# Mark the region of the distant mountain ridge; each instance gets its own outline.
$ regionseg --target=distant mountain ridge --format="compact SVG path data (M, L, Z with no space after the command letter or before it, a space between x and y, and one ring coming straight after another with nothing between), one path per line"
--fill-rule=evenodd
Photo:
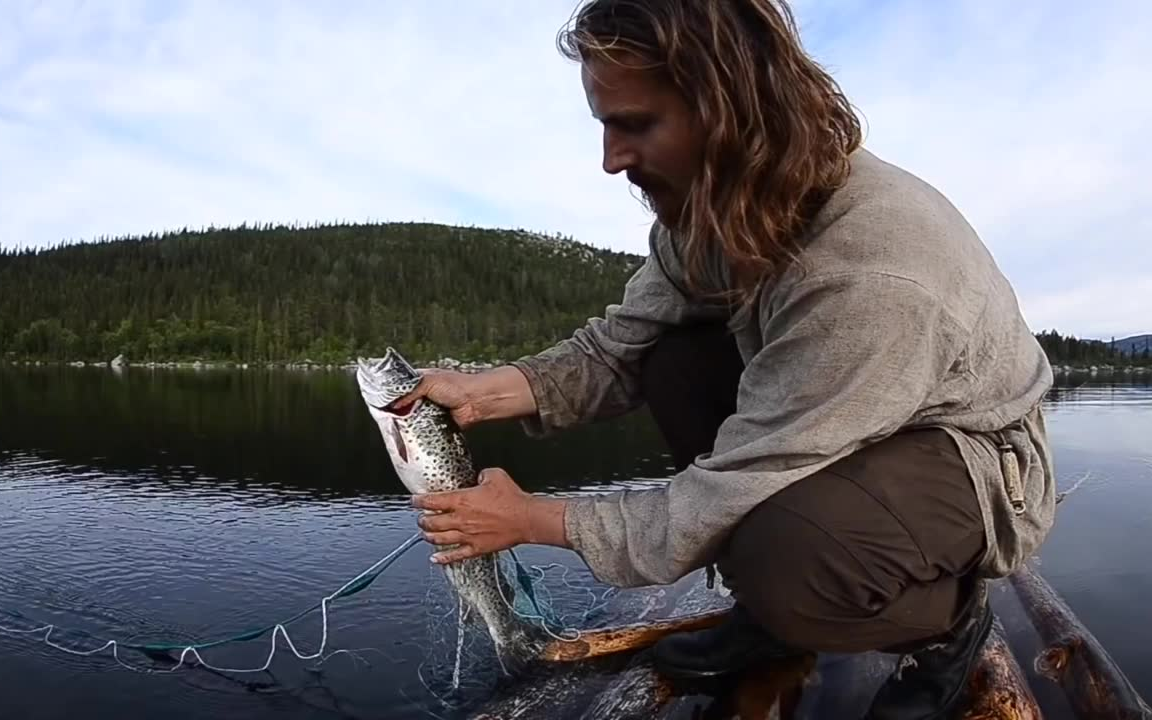
M1146 349L1152 355L1152 334L1142 334L1119 339L1109 343L1118 351L1125 354L1133 355L1142 354Z

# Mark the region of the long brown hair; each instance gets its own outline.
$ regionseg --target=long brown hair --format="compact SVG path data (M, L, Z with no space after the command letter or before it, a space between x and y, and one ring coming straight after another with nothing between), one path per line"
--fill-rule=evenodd
M565 57L580 62L596 57L613 62L613 54L623 50L640 58L645 66L663 71L696 112L705 137L702 173L693 181L676 233L689 284L698 290L706 273L709 245L718 243L733 281L729 299L748 302L762 280L778 272L798 254L797 240L814 208L848 177L850 155L863 142L860 123L837 83L803 49L791 10L782 0L588 0L559 33L556 45Z

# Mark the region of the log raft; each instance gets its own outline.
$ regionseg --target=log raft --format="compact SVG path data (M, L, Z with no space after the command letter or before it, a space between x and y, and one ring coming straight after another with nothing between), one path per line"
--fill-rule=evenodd
M564 703L574 710L557 714L555 703L546 716L616 720L653 717L668 720L705 716L750 720L816 720L861 716L878 684L893 670L895 658L875 652L834 660L814 656L770 663L704 687L685 687L660 676L652 666L649 649L656 641L672 633L709 627L723 621L729 607L695 603L680 604L672 617L584 632L577 642L553 642L540 654L541 665L550 668L554 693L556 678L569 678L561 694L580 701ZM1013 589L1043 647L1037 657L1025 659L1040 672L1040 682L1051 681L1061 689L1077 718L1084 720L1152 720L1152 711L1111 657L1050 586L1027 565L1005 581L996 581ZM1040 720L1046 716L1012 647L999 614L967 686L958 717L964 720ZM537 706L532 713L483 712L472 717L501 718L536 716L544 709ZM609 670L589 675L585 667L598 665ZM539 688L521 693L539 701Z
M1060 686L1078 718L1110 720L1152 720L1152 710L1097 639L1077 618L1070 608L1049 584L1031 567L1025 566L1008 578L1044 646L1033 663L1040 674Z

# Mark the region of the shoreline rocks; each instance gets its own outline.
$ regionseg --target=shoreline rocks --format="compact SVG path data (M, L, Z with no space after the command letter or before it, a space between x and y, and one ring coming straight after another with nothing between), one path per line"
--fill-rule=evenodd
M354 359L338 363L309 360L295 361L248 362L191 360L130 362L121 354L109 361L105 362L86 361L0 360L0 365L39 367L110 368L119 372L126 368L176 370L284 370L307 371L353 371L356 367ZM457 370L463 372L478 372L504 365L504 360L486 361L471 360L464 361L445 356L428 363L413 362L419 368L431 368Z
M251 370L255 369L309 371L352 371L356 367L354 358L340 362L324 362L307 359L296 361L270 361L248 362L191 360L131 362L121 354L105 362L79 360L63 361L23 360L0 359L0 365L39 367L64 366L79 368L101 368L108 367L118 371L125 368L206 370L225 369ZM1140 365L1108 365L1075 366L1062 364L1052 364L1053 373L1058 378L1072 376L1107 377L1152 375L1152 366ZM446 356L429 362L412 361L419 367L455 370L463 372L478 372L507 364L505 360L462 360Z

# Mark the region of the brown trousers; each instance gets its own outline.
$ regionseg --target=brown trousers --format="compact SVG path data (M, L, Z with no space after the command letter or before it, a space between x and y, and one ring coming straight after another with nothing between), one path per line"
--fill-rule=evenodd
M981 516L971 481L954 442L941 430L905 431L863 449L798 482L761 503L735 527L715 563L723 581L738 602L775 637L792 646L818 652L909 651L937 638L955 625L974 598L974 569L985 549ZM643 364L643 386L647 403L679 470L710 449L719 426L735 409L736 388L743 365L734 342L723 327L698 326L671 332L658 343Z

